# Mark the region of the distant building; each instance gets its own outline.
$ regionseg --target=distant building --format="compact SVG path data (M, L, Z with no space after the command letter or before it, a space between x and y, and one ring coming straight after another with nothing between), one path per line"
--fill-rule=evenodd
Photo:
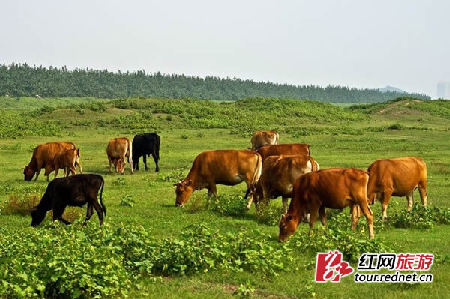
M450 99L450 82L439 82L437 85L437 97L439 98L446 99Z

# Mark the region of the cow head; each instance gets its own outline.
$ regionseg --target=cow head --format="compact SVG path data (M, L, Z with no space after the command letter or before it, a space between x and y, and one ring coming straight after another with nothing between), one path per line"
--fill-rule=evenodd
M257 207L259 204L260 203L264 203L263 198L264 200L263 194L262 185L260 182L256 184L256 186L253 191L253 201Z
M297 229L298 223L298 219L296 219L291 215L287 214L283 214L280 221L279 226L280 230L279 237L279 241L282 242L286 241L290 236L294 234Z
M113 162L115 167L116 172L118 172L122 174L124 174L125 166L125 164L124 159L120 158L117 158L116 160L115 158Z
M190 180L183 180L176 184L173 185L176 186L175 192L176 194L176 199L175 206L183 206L189 199L194 190L193 182Z
M34 168L33 170L30 166L26 165L23 172L24 176L24 180L27 181L31 181L31 180L33 177L35 173Z
M36 207L31 210L31 215L32 219L31 226L34 226L32 227L39 225L43 220L45 218L46 212L45 210L42 210L37 207Z

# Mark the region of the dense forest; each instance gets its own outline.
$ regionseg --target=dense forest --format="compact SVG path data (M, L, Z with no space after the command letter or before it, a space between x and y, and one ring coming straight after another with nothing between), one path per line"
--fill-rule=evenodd
M10 65L0 65L0 96L13 96L18 97L29 96L52 97L83 97L116 98L141 97L152 98L186 98L224 100L234 100L252 97L263 97L301 99L310 99L328 102L346 102L355 103L362 102L366 103L381 102L404 96L412 96L416 98L429 99L427 95L393 92L383 92L377 89L360 89L337 86L331 86L323 87L311 85L299 86L266 82L258 82L233 78L204 77L206 78L181 75L156 73L148 74L144 71L128 72L112 72L105 70L77 69L69 71L66 67L58 68L53 67L31 66L24 64L12 64Z

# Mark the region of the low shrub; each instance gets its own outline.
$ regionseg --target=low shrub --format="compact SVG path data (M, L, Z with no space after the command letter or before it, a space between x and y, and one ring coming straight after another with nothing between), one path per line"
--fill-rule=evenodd
M378 238L374 240L369 240L366 227L360 226L354 231L351 230L351 216L347 213L338 213L334 212L328 219L328 230L316 222L316 228L311 235L307 233L299 233L295 234L291 241L293 249L303 253L307 251L311 253L321 252L325 252L336 249L340 250L343 254L346 260L353 261L357 261L361 254L367 252L388 252L392 251L389 247L385 245L383 241Z
M280 244L269 240L267 236L258 231L245 231L223 234L202 224L187 227L179 238L156 239L151 236L150 232L139 226L124 225L114 228L106 224L102 227L95 225L82 226L78 223L68 226L52 223L39 228L30 228L13 233L6 233L0 228L0 279L1 284L0 297L96 297L126 295L128 289L138 284L138 278L144 275L186 275L218 269L257 272L272 277L277 275L292 259L287 244Z
M30 214L32 208L36 206L40 202L41 196L37 194L24 194L20 196L13 194L11 194L3 205L2 210L1 208L1 213L5 215L9 215L16 214L24 216Z
M284 211L282 207L279 207L273 204L266 204L260 203L256 209L255 217L258 222L261 223L272 226L277 225L279 224L280 218Z
M217 198L211 197L208 202L208 209L217 213L221 215L230 216L241 216L245 214L248 210L246 206L248 201L242 197L244 196L234 195L218 195Z
M399 228L429 229L430 229L436 224L450 224L450 209L444 209L436 207L425 207L419 203L415 203L411 211L404 209L399 212L394 213L393 215L388 218L388 224L394 227Z

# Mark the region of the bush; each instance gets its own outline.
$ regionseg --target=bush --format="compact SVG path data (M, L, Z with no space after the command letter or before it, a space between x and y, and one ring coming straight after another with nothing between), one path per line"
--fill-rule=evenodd
M287 245L269 241L268 237L258 231L254 231L222 234L203 225L188 226L179 238L156 239L151 236L150 232L141 227L124 225L114 228L106 224L102 227L93 224L82 228L79 224L68 226L53 223L39 228L30 228L14 233L0 232L0 281L2 285L0 289L0 297L95 297L125 295L130 287L138 284L138 278L144 275L184 275L205 272L215 269L227 269L233 271L246 271L262 273L270 277L276 276L292 260Z
M415 203L411 211L403 210L394 214L394 215L388 218L388 224L398 228L430 229L436 224L450 224L450 209L443 209L436 207L431 208L429 207L425 207L419 203Z
M242 197L244 196L232 195L218 195L217 198L213 197L210 198L208 204L208 209L213 211L221 215L230 216L241 216L245 214L248 210L246 206L248 201Z
M39 202L41 197L36 194L25 194L22 196L20 196L13 194L8 197L7 201L3 205L2 214L7 215L17 214L20 215L25 216L30 214L32 208L34 208Z
M402 125L398 123L394 124L393 124L389 126L388 127L389 130L400 130L402 129Z
M257 210L256 208L256 213L255 215L258 222L268 225L272 226L277 225L279 224L281 215L285 212L284 211L282 207L278 207L274 205L259 203Z
M347 213L341 213L333 212L328 222L328 230L322 226L315 230L311 236L307 233L298 233L292 238L291 243L294 249L302 253L306 251L313 253L320 252L325 252L336 249L340 250L343 254L346 260L353 261L357 261L361 254L367 252L388 252L393 251L383 243L380 239L370 240L368 238L368 234L365 227L359 227L355 231L351 231L351 216Z

